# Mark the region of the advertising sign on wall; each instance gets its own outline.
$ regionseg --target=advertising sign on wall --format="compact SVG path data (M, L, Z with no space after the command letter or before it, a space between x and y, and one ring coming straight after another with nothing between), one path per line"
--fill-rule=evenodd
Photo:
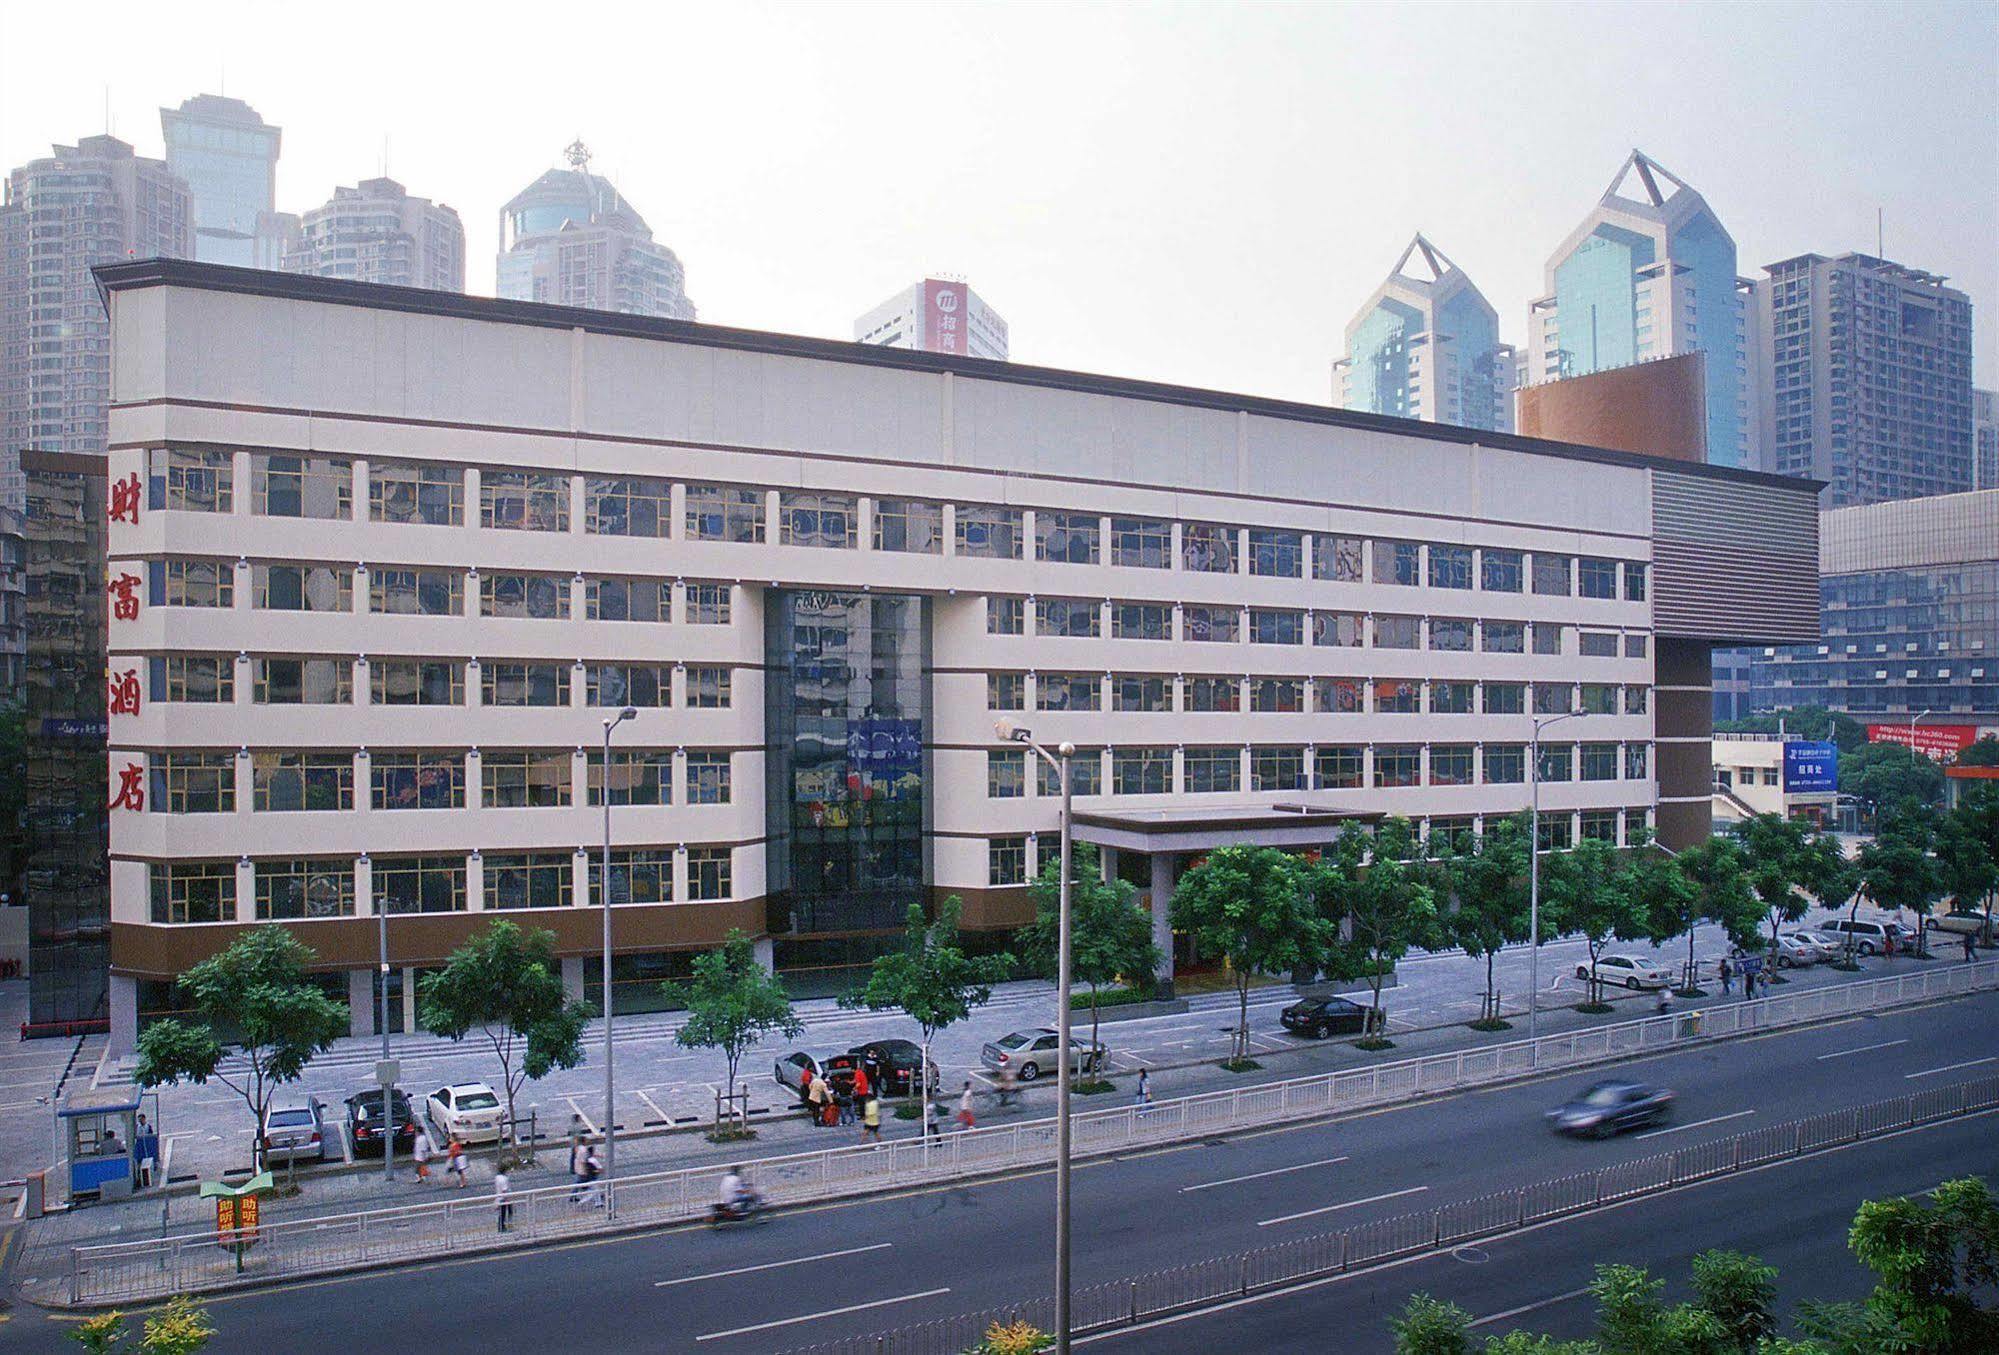
M1978 739L1980 731L1977 726L1950 724L1923 724L1912 727L1907 723L1895 724L1870 724L1867 728L1868 741L1872 743L1892 743L1914 748L1938 761L1949 761Z
M929 350L941 353L963 355L969 354L967 325L969 318L968 293L965 284L935 279L926 279L924 283L924 327Z
M1783 787L1785 794L1808 793L1831 793L1837 791L1837 746L1834 742L1790 741L1784 744Z

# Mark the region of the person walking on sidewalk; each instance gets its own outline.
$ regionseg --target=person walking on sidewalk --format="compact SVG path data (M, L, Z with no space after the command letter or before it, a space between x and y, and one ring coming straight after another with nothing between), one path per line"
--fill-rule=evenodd
M468 1184L466 1151L464 1145L454 1137L447 1146L447 1174L455 1177L457 1188L465 1188Z
M1724 995L1732 993L1733 968L1729 956L1723 956L1718 965L1718 975Z
M584 1168L586 1153L584 1141L580 1136L572 1133L569 1160L569 1169L572 1174L573 1186L568 1198L572 1205L580 1203L587 1185Z
M879 1142L881 1135L881 1125L880 1102L878 1097L871 1093L865 1099L861 1123L862 1127L861 1138L863 1142Z
M815 1071L810 1076L807 1086L807 1100L813 1125L818 1128L826 1123L825 1109L828 1102L829 1092L824 1078Z
M944 1112L944 1104L940 1098L931 1098L927 1100L924 1130L926 1137L941 1137Z
M1976 958L1975 951L1975 938L1973 933L1967 931L1963 936L1964 959L1966 963L1974 962Z
M429 1162L435 1150L427 1128L420 1123L417 1129L413 1145L413 1158L415 1165L417 1181L427 1184L430 1179Z
M584 1187L580 1203L586 1206L601 1208L605 1206L605 1190L601 1181L603 1165L595 1145L588 1145L584 1151L579 1176Z
M497 1220L497 1231L504 1234L508 1231L512 1210L510 1198L511 1184L506 1168L507 1164L504 1158L497 1163L493 1180Z
M844 1091L836 1083L833 1090L837 1109L837 1122L840 1127L850 1126L856 1123L856 1108L857 1094L851 1085Z
M961 1130L970 1130L976 1127L974 1107L974 1095L971 1081L968 1077L964 1083L963 1091L959 1101L957 1119Z
M1134 1096L1134 1104L1142 1115L1146 1107L1150 1104L1151 1098L1149 1082L1149 1070L1141 1067L1137 1081Z

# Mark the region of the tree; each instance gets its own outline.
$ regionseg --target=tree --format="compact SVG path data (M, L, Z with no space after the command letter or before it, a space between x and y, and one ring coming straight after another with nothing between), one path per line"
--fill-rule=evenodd
M1864 893L1879 907L1897 911L1908 909L1919 919L1918 952L1924 949L1928 914L1946 887L1942 867L1931 853L1938 825L1934 812L1923 806L1906 804L1881 818L1875 838L1862 845L1857 858Z
M139 1039L136 1078L142 1087L168 1086L184 1079L202 1086L212 1077L242 1097L256 1125L253 1150L258 1167L263 1164L265 1123L271 1100L281 1087L296 1080L312 1058L349 1030L349 1010L308 979L307 968L316 954L282 925L263 925L240 934L226 950L196 964L181 975L178 990L195 1016L162 1018L149 1026ZM218 1070L231 1043L242 1051L243 1071L228 1075ZM234 1040L224 1040L223 1030L234 1032Z
M1088 985L1092 1044L1098 1039L1100 987L1122 978L1149 985L1160 954L1152 939L1150 916L1135 903L1135 889L1123 880L1103 880L1097 850L1092 844L1073 844L1071 891L1071 978ZM1022 945L1027 957L1046 975L1055 979L1059 947L1060 866L1058 857L1049 861L1032 887L1037 909L1035 920L1022 932Z
M1850 752L1842 752L1838 762L1838 783L1843 790L1864 800L1876 811L1888 809L1909 800L1932 805L1942 801L1945 781L1942 771L1932 759L1895 744L1869 744Z
M1529 902L1526 877L1528 828L1516 817L1489 821L1484 833L1444 860L1451 897L1438 922L1442 935L1471 958L1485 961L1485 984L1480 1023L1502 1025L1495 975L1495 959L1504 946L1529 939Z
M924 1083L926 1087L932 1066L931 1047L936 1034L963 1019L989 999L992 986L1006 979L1015 965L1012 955L968 956L958 944L962 899L952 894L939 906L935 919L926 925L920 904L912 904L907 913L903 947L876 958L864 987L841 998L841 1005L851 1009L902 1010L921 1028Z
M1733 838L1715 835L1680 853L1672 862L1692 892L1686 895L1642 877L1633 883L1642 906L1654 914L1649 933L1656 944L1679 933L1665 931L1667 913L1677 905L1685 907L1682 923L1687 941L1686 990L1696 988L1695 929L1702 920L1719 924L1733 943L1745 946L1753 941L1762 916L1760 904L1749 885L1739 846Z
M1691 1261L1691 1278L1697 1306L1714 1315L1737 1351L1757 1351L1758 1343L1776 1334L1776 1320L1774 1315L1776 1268L1745 1254L1723 1250L1712 1250L1696 1255Z
M683 1001L688 1011L674 1039L686 1049L716 1048L723 1053L726 1069L726 1096L732 1107L740 1058L767 1033L776 1032L795 1039L805 1028L795 1015L783 984L758 962L752 941L739 930L731 929L721 947L699 955L692 961L692 981L685 985L665 983L660 988L669 1001Z
M1646 939L1659 948L1684 933L1688 942L1688 956L1680 991L1687 996L1697 996L1694 933L1703 893L1680 859L1666 854L1663 850L1647 850L1647 844L1640 842L1628 858L1628 886L1636 916L1640 919Z
M1987 735L1982 737L1959 752L1955 760L1956 765L1963 767L1990 767L1999 766L1999 736Z
M1835 837L1812 833L1805 823L1772 814L1757 814L1734 828L1746 878L1770 925L1768 950L1774 964L1780 924L1801 920L1814 897L1825 906L1836 907L1851 894L1856 880Z
M1434 940L1437 932L1436 893L1431 882L1442 874L1419 856L1412 828L1406 819L1388 818L1370 835L1353 827L1343 833L1330 857L1308 865L1304 882L1330 927L1342 929L1345 937L1328 951L1332 967L1341 978L1361 978L1369 985L1372 1001L1367 1030L1379 1042L1385 1033L1380 994L1388 973L1411 946Z
M1862 1304L1813 1305L1801 1312L1800 1325L1844 1355L1844 1351L1933 1352L1999 1349L1999 1314L1980 1300L1999 1279L1999 1209L1988 1186L1977 1177L1942 1182L1926 1199L1919 1196L1863 1202L1849 1232L1849 1249L1876 1275L1876 1285Z
M1550 936L1571 932L1584 936L1589 955L1588 1003L1602 1005L1602 981L1596 965L1611 938L1640 939L1646 936L1647 921L1640 913L1631 894L1628 867L1617 848L1596 838L1580 840L1570 851L1547 853L1541 867L1544 926Z
M423 977L419 985L420 1017L424 1027L457 1042L477 1028L500 1065L510 1134L516 1134L516 1095L527 1080L538 1079L556 1068L571 1069L582 1061L581 1037L586 1023L595 1013L588 1004L565 998L553 933L539 928L525 932L511 920L496 920L453 952L442 969Z
M1936 851L1945 889L1952 897L1952 910L1966 912L1982 909L1990 921L1992 892L1999 887L1999 793L1988 783L1972 788L1939 824Z
M207 1346L216 1333L209 1324L205 1310L196 1307L184 1294L172 1300L162 1312L145 1320L141 1345L143 1355L193 1355Z
M1791 710L1757 715L1733 721L1719 722L1713 727L1716 734L1739 733L1776 734L1781 723L1786 735L1803 739L1834 742L1842 753L1852 751L1866 745L1866 726L1844 712L1830 710L1821 706L1808 706Z
M1425 1293L1412 1294L1401 1316L1390 1319L1389 1325L1395 1338L1396 1355L1470 1355L1470 1314L1456 1304L1432 1298Z
M1254 974L1319 969L1326 959L1336 930L1307 891L1302 862L1275 848L1233 845L1216 849L1181 876L1172 899L1173 924L1189 933L1202 950L1225 955L1231 968L1238 999L1238 1023L1230 1061L1238 1065L1248 1062L1248 991Z

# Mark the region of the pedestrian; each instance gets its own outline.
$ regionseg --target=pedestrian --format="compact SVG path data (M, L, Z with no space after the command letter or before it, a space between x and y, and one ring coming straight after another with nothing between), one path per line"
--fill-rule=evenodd
M139 1167L139 1184L143 1187L149 1187L152 1183L159 1151L159 1138L157 1132L149 1123L144 1113L138 1114L134 1143L134 1153Z
M570 1204L575 1205L581 1202L587 1184L584 1169L586 1154L585 1144L580 1137L572 1135L569 1158L569 1169L572 1174L573 1183L569 1198Z
M1001 1107L1011 1106L1017 1095L1017 1080L1015 1074L1010 1064L999 1069L997 1087L997 1104Z
M806 1087L806 1098L812 1123L816 1128L824 1123L823 1111L827 1092L824 1080L816 1071L808 1076Z
M926 1102L926 1114L924 1124L925 1137L941 1137L944 1112L942 1099L928 1098Z
M1975 939L1973 933L1967 932L1963 934L1964 962L1970 963L1975 961ZM143 1135L145 1131L143 1127L144 1122L141 1116L141 1134Z
M1718 965L1718 973L1722 989L1725 995L1732 993L1732 987L1733 969L1729 957L1723 956Z
M861 1137L863 1142L879 1142L881 1133L880 1099L871 1093L865 1100L862 1118L862 1132Z
M1657 995L1656 1010L1662 1016L1670 1014L1673 1004L1673 995L1670 983L1660 988Z
M447 1174L456 1177L457 1188L465 1188L468 1184L466 1151L464 1145L454 1137L447 1146Z
M507 1233L512 1211L510 1198L511 1184L506 1168L507 1162L502 1157L497 1164L493 1180L498 1232Z
M974 1095L971 1081L967 1077L959 1103L957 1118L961 1130L970 1130L976 1127L974 1108Z
M856 1066L852 1086L852 1092L857 1104L864 1106L866 1101L873 1091L874 1084L865 1062Z
M851 1084L844 1090L835 1083L834 1092L837 1109L837 1124L842 1127L850 1126L856 1123L856 1093Z
M1150 1104L1151 1098L1149 1082L1149 1070L1141 1067L1135 1088L1134 1103L1141 1113Z
M595 1146L590 1144L585 1150L580 1175L585 1187L582 1202L586 1206L602 1208L605 1204L605 1189L601 1181L603 1164Z
M435 1148L426 1127L419 1123L413 1146L413 1159L415 1163L417 1181L426 1183L430 1180L429 1162Z

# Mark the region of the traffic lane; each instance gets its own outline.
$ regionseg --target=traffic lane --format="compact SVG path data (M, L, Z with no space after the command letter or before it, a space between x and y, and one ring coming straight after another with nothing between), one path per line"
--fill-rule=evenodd
M1352 1274L1333 1281L1090 1340L1087 1344L1110 1355L1127 1350L1202 1355L1221 1346L1261 1351L1325 1351L1327 1329L1339 1330L1341 1351L1391 1352L1395 1346L1387 1324L1417 1291L1458 1304L1478 1320L1474 1335L1496 1335L1520 1327L1571 1340L1592 1334L1595 1304L1586 1291L1598 1263L1640 1264L1668 1282L1668 1301L1688 1298L1687 1273L1693 1254L1716 1247L1745 1252L1778 1267L1778 1311L1787 1321L1798 1301L1858 1299L1873 1282L1846 1247L1847 1229L1861 1201L1922 1192L1954 1176L1996 1174L1991 1115L1939 1125L1706 1183L1439 1255Z

